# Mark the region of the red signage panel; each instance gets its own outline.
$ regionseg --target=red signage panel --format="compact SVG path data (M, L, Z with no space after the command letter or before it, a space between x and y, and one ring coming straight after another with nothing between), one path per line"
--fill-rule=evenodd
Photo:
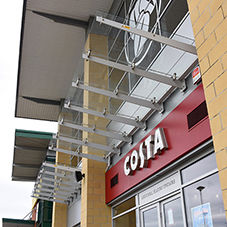
M136 145L114 166L106 173L106 203L108 203L120 195L125 192L168 165L207 140L211 137L211 134L208 116L202 120L191 129L188 128L187 115L193 110L201 104L205 100L203 88L201 84L182 102L159 124L145 137ZM126 175L124 171L124 163L126 157L131 155L134 150L139 151L140 144L151 135L155 135L155 131L159 128L162 128L164 131L166 139L168 146L168 150L162 151L160 155L155 155L155 158L148 160L147 168L142 168L133 172L132 175ZM111 180L118 175L118 180L116 184L111 184Z

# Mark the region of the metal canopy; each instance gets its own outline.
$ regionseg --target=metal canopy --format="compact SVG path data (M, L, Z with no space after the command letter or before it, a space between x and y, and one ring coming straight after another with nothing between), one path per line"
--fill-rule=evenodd
M110 120L106 129L100 130L98 125L92 128L82 125L83 120L76 122L72 120L71 122L62 121L58 124L71 130L70 133L61 133L56 137L60 142L65 144L69 149L52 148L52 150L68 154L75 156L88 158L110 164L109 157L115 154L121 154L120 148L125 142L132 143L131 137L135 131L141 129L146 130L146 120L154 111L164 112L163 102L171 93L176 87L183 91L186 89L185 78L189 74L188 69L194 66L197 59L192 32L189 32L189 37L184 37L191 26L190 17L185 17L184 19L171 35L167 38L157 34L141 30L136 27L128 26L129 21L127 17L123 23L118 23L120 19L116 16L106 14L106 17L97 17L91 28L90 33L106 36L108 43L108 54L100 57L100 53L95 50L84 49L82 60L78 65L73 80L72 85L69 91L64 104L64 110L72 112L74 114L83 113ZM83 59L92 61L96 64L102 64L109 67L109 80L111 80L112 75L119 79L113 87L103 89L102 81L97 81L97 84L87 84L83 82ZM145 37L151 43L147 45L148 52L151 47L154 43L156 47L149 56L149 64L140 64L142 60L138 62L128 56L131 47L126 35L127 33L131 37L139 37L140 40ZM103 109L97 109L95 102L88 106L83 105L83 90L109 97L109 101L114 100L121 103L116 111L111 111L107 105L103 103ZM88 132L90 136L96 135L106 137L106 146L98 142L93 142L89 137L84 139L81 135L83 131ZM131 85L130 90L121 88L122 84L125 86L125 78L138 78L135 84ZM82 146L90 147L95 150L92 155L83 153ZM60 182L50 179L48 183L46 182L39 183L44 186L49 187ZM53 19L53 16L46 12L39 15ZM75 18L75 23L85 21L81 18ZM59 103L57 100L47 97L55 103ZM57 19L63 20L62 15ZM99 26L100 20L103 25ZM40 101L43 98L39 97Z
M186 87L184 80L197 61L193 33L191 27L190 17L186 15L167 38L157 34L157 29L150 33L128 25L129 20L127 16L123 21L116 16L107 14L101 18L97 17L97 21L93 23L90 33L106 36L108 43L108 54L104 57L92 50L84 49L82 61L77 67L75 63L80 57L80 52L85 40L85 29L90 16L95 14L97 9L108 11L113 1L93 0L92 5L90 0L81 1L77 4L72 0L67 0L63 3L57 3L53 0L28 1L24 0L24 6L18 77L16 109L15 116L56 121L59 113L59 108L66 97L63 111L69 111L79 115L78 112L104 118L109 120L106 131L97 129L86 127L73 121L69 123L59 123L64 127L71 128L72 135L67 137L61 134L57 138L60 142L64 142L69 146L68 150L50 146L49 149L75 156L93 159L101 162L110 163L109 157L114 154L120 154L120 148L125 142L132 143L131 137L136 130L146 129L146 120L154 111L164 112L163 101L177 88L185 91ZM67 204L72 199L79 193L80 185L76 184L74 178L75 169L57 164L44 163L40 169L34 189L33 197ZM110 81L113 77L118 79L117 83L109 84L113 87L106 89L100 89L102 81L97 81L96 85L78 83L78 77L82 82L84 68L83 63L84 59L92 61L96 64L103 64L109 67L108 77ZM106 106L101 110L96 108L96 103L88 107L83 105L83 94L81 90L97 93L109 97L109 101L116 100L121 103L113 111ZM15 178L31 179L37 171L28 163L16 161L13 172L20 168L30 174L21 176L17 174ZM106 145L90 142L88 137L84 142L78 135L78 131L83 131L106 137L107 141ZM144 56L136 62L136 59L141 52L132 49L133 45L128 41L133 38L139 40L148 39L143 43L147 45L144 52ZM16 144L17 153L22 150L36 152L37 150L34 145L30 144ZM88 146L93 149L102 150L92 155L81 152L80 146ZM137 51L134 58L130 58L129 53ZM147 60L146 64L140 64L144 59ZM103 23L101 27L99 19ZM44 149L41 147L42 152L45 153ZM143 45L138 45L143 49ZM67 95L68 86L70 88Z
M97 10L109 11L114 0L108 0L104 1L100 0L89 0L77 1L76 5L74 0L57 1L53 0L28 0L24 0L21 30L20 47L18 71L15 116L24 118L57 121L61 105L61 100L65 98L73 77L77 63L79 59L82 48L85 42L86 33L86 29L88 25L89 18L94 16Z
M166 37L150 32L144 31L136 27L126 25L130 23L128 18L124 19L107 13L97 12L103 16L97 16L96 20L91 28L90 33L98 34L102 36L106 36L108 41L108 55L100 55L98 48L92 50L84 48L82 58L87 61L91 61L97 65L101 64L109 67L109 84L112 76L119 79L119 83L114 81L115 87L103 88L102 82L97 81L97 84L88 84L83 81L83 61L80 62L76 70L71 87L66 98L64 108L75 113L79 112L110 120L105 130L95 130L99 126L88 127L83 126L83 123L67 122L64 120L58 124L69 128L92 133L96 135L102 135L107 137L108 147L102 147L104 151L109 152L106 156L110 156L116 153L108 148L113 147L120 148L123 144L132 142L131 137L136 130L141 129L146 130L146 119L156 111L162 113L164 110L163 101L178 87L182 92L186 90L185 78L189 75L194 66L198 63L194 43L194 38L191 26L190 16L186 16L176 28L174 32ZM145 38L151 42L147 46L148 50L153 45L157 45L156 52L147 65L138 63L127 56L130 52L132 47L127 38L126 33L131 37L139 37L139 39ZM101 109L97 109L95 103L91 106L84 106L76 100L77 95L80 90L98 94L109 97L109 102L113 99L121 102L118 109L114 113L105 106ZM131 90L126 92L121 86L126 84L127 75L140 77L135 85ZM70 138L68 142L80 144L82 146L88 146L89 142L80 141ZM101 144L96 144L98 148L101 148ZM145 26L139 26L137 21L137 26L141 28ZM108 132L114 130L115 134ZM85 154L78 152L79 156ZM65 153L74 151L68 151L64 150ZM129 138L122 138L123 135Z
M75 177L75 171L81 171L81 168L75 168L73 167L60 164L56 164L45 162L43 162L37 177L32 194L32 197L49 201L53 201L55 202L67 204L77 197L78 194L80 194L81 184L76 182Z
M22 130L16 129L15 132L14 156L13 160L12 173L12 180L17 181L35 181L39 170L42 163L46 158L47 156L55 158L55 152L50 153L48 149L49 145L55 145L55 140L52 139L53 133L34 131Z

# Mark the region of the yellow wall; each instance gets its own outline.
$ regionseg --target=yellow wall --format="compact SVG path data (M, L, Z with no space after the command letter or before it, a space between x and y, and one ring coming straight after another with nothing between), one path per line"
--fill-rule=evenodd
M226 213L227 216L227 149L227 88L227 32L227 0L188 0L188 3L193 29L202 78L208 110L216 157L223 196Z
M111 227L111 209L105 203L105 175L106 163L85 159L82 160L82 172L85 176L81 183L82 188L81 193L81 226L86 227ZM108 88L108 67L92 62L86 61L84 69L84 82L92 84L98 84ZM87 51L90 47L94 53L95 53L107 56L107 37L90 34L87 41L86 45ZM108 109L108 97L84 91L84 106L87 106L95 108L103 109L104 107ZM67 226L67 205L58 203L54 203L53 208L53 217L52 226L54 227ZM100 118L87 114L83 114L83 124L96 125L104 129L108 123L108 120ZM92 142L106 145L106 137L98 136L91 133L83 132L83 139L89 138L89 142ZM70 155L57 152L56 162L67 164L70 164ZM93 154L103 156L103 151L100 151L85 147L83 147L83 153ZM71 135L71 129L60 125L58 131L63 135ZM63 149L70 150L70 144L62 141L58 141L58 147ZM61 117L70 120L72 116L69 114L61 113Z
M53 227L60 227L67 226L67 206L66 204L58 203L54 202L53 205L52 224ZM69 165L70 163L70 155L58 152L56 152L56 163L61 163ZM57 147L59 148L66 149L70 150L70 147L67 146L70 144L59 141L58 140ZM66 134L71 132L72 131L68 128L59 126L58 131L61 133ZM64 117L65 119L71 117L70 114L68 114L62 113L60 117Z
M111 227L111 209L105 203L105 175L106 163L104 163L86 159L83 159L82 164L82 172L85 173L85 177L82 181L81 206L81 227ZM102 86L108 87L108 67L95 63L89 61L85 61L84 72L84 80L86 83L104 85ZM107 54L107 37L98 35L90 34L86 43L85 50L91 49L93 54L94 53L106 56ZM101 109L101 111L104 107L108 108L108 101L107 97L97 94L84 91L84 105L87 106ZM91 115L83 114L83 124L95 125L105 128L108 122L106 119L99 118ZM89 142L93 142L106 145L106 138L101 136L94 135L90 133L84 132L83 135L83 139L89 138ZM102 156L103 151L100 151L83 147L83 152L86 153L98 155L99 154Z

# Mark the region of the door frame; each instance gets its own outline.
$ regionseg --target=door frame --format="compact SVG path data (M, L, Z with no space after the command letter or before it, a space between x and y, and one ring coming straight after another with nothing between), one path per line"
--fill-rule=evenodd
M180 198L181 209L182 213L183 226L185 226L184 214L182 204L182 197L181 193L177 193L177 194L161 201L160 202L161 211L162 225L164 227L166 227L165 222L166 217L165 216L164 206L165 204L177 199Z
M147 211L156 207L157 207L157 212L159 227L162 227L162 222L160 214L161 214L160 203L161 202L157 202L149 205L144 206L146 207L141 208L139 214L140 212L140 225L141 227L145 227L144 224L144 222L143 213Z
M140 226L143 227L144 227L144 223L143 214L144 212L152 208L157 207L158 218L159 226L160 227L165 227L164 207L163 205L169 202L178 198L180 198L181 200L181 206L183 222L183 226L185 226L185 221L183 208L182 206L182 195L180 191L178 191L173 194L172 194L167 197L161 198L157 201L152 203L147 204L139 209L140 211Z

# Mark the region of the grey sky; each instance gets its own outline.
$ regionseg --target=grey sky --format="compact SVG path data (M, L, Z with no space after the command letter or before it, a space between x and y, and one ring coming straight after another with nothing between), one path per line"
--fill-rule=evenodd
M11 181L12 167L13 155L14 135L15 129L22 129L52 132L56 132L57 128L57 124L52 122L41 122L33 120L33 121L24 119L14 118L17 76L19 49L23 0L0 0L0 6L1 10L0 19L0 77L0 97L1 101L0 120L1 127L0 134L0 192L0 227L2 224L2 218L15 218L22 219L31 209L32 199L30 195L32 191L34 183L16 182Z

